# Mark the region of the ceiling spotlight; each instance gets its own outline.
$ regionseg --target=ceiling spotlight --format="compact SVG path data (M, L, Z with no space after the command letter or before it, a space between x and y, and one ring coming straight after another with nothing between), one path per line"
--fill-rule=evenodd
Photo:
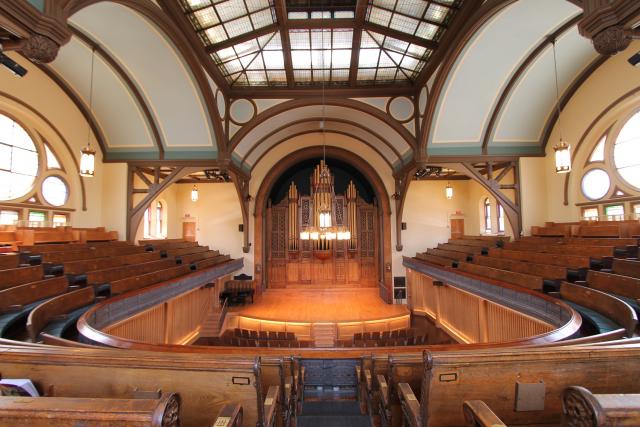
M629 58L628 61L631 65L638 67L640 67L640 51Z
M19 77L24 77L28 71L1 51L2 49L2 45L0 45L0 64L5 67L15 75Z

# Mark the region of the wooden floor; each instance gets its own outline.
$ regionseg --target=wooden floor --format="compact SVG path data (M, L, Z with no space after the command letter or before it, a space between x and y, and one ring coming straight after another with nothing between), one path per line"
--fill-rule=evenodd
M343 322L373 320L408 314L409 312L405 305L388 305L379 297L377 289L363 288L342 289L315 289L311 290L293 289L269 289L255 300L254 304L239 308L238 315L267 320L297 322Z

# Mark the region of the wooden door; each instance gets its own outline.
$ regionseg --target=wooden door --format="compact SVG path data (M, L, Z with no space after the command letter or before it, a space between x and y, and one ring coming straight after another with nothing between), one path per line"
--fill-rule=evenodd
M462 218L451 218L450 222L451 234L451 238L462 238L464 234L464 219Z
M196 223L191 221L188 222L184 221L183 224L182 237L185 241L194 242L196 241Z

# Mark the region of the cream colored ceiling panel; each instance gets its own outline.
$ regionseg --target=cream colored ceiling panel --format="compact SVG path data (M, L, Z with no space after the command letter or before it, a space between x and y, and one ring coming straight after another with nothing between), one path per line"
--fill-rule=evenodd
M248 132L235 148L234 153L243 158L251 148L255 144L266 135L286 125L292 125L300 121L306 121L311 118L319 119L323 117L349 121L366 125L369 130L377 135L402 155L411 150L410 144L391 126L374 116L354 109L340 106L326 105L323 112L323 105L311 105L285 111L267 119L260 123Z
M326 123L326 133L325 137L328 145L333 145L332 143L337 133L349 135L363 142L363 144L370 145L392 164L401 160L381 139L364 129L349 123L339 122L328 120ZM272 149L275 145L282 141L304 133L319 132L318 122L308 121L296 124L282 129L269 136L245 158L245 164L251 168L267 151Z
M108 148L151 148L155 146L148 123L138 103L126 84L121 77L96 53L94 67L93 113L105 135ZM60 49L58 56L51 66L78 94L88 107L91 75L91 48L74 36L70 42Z
M556 99L552 44L546 48L522 75L503 106L493 138L490 140L490 144L509 143L539 143L543 128L550 114L555 107ZM577 27L574 27L558 39L556 44L558 67L558 80L561 95L588 64L596 58L597 54L589 40L579 35Z
M432 144L461 143L480 143L484 129L499 95L519 65L524 60L540 41L570 19L580 13L581 9L567 1L549 0L520 0L508 6L487 22L474 36L465 47L452 69L438 101L432 137Z
M128 72L149 102L149 106L157 118L159 127L168 148L209 147L216 150L215 138L209 117L204 106L204 101L191 73L177 49L155 25L131 9L112 2L100 2L83 9L70 18L73 23L96 40L122 64L126 65ZM111 108L119 108L116 104Z

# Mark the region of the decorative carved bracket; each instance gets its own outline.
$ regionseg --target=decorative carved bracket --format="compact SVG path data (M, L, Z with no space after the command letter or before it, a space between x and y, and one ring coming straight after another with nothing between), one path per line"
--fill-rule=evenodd
M42 12L26 1L0 1L0 27L4 28L16 37L9 43L4 43L3 50L17 50L35 63L48 63L55 60L60 47L68 42L71 38L71 32L63 15L60 1L46 1Z
M406 167L396 174L394 174L395 187L393 196L391 196L395 203L396 223L396 251L400 252L403 250L402 237L402 221L404 205L413 174L414 174L417 168L416 164L413 164Z
M522 232L521 201L519 175L519 163L516 161L512 161L494 178L495 161L488 161L484 163L461 163L469 174L493 196L494 196L503 208L508 220L511 225L515 239L519 238ZM513 190L513 195L509 196L504 190ZM513 170L512 179L507 180L507 176Z
M640 3L636 0L584 0L576 4L584 9L584 15L578 26L581 35L592 40L597 52L604 55L613 55L626 49L633 38L638 38L638 33L631 28L640 16Z
M243 223L243 253L249 253L251 244L249 240L249 234L250 204L252 197L249 192L250 177L247 175L235 169L230 169L229 173L236 188L241 207Z

